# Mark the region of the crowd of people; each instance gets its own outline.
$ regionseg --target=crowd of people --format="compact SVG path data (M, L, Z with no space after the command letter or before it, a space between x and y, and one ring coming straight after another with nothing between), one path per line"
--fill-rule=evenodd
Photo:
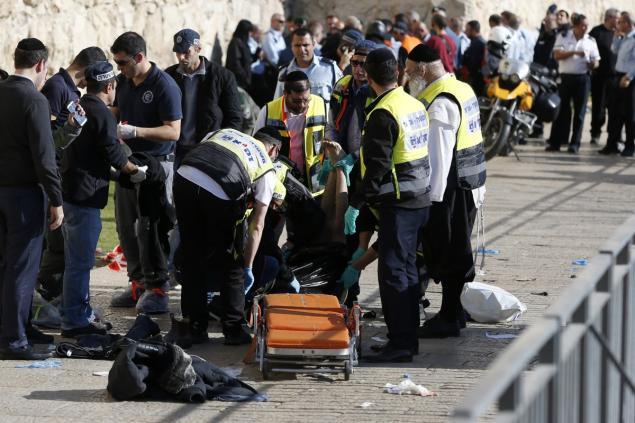
M370 262L378 260L378 285L389 341L366 359L378 362L410 361L418 351L418 339L457 336L466 324L459 293L475 275L470 238L478 210L484 202L486 174L478 100L503 59L536 62L558 71L562 110L548 140L547 151L556 151L565 143L572 154L578 151L589 92L593 93L591 143L598 143L608 106L608 141L601 154L618 154L625 126L623 156L633 156L635 33L630 13L608 9L603 23L587 34L588 19L551 5L538 32L526 29L520 17L507 11L489 17L489 40L482 38L480 21L448 16L444 8L435 6L427 23L414 11L363 24L359 18L328 15L325 22L273 15L266 33L247 20L240 20L229 44L224 67L202 56L200 33L187 27L173 35L173 50L177 63L162 71L148 56L144 37L134 32L124 32L110 45L110 59L100 47L88 47L47 80L48 47L37 38L22 39L15 48L13 73L0 83L0 359L29 359L47 356L32 346L55 341L32 325L30 312L35 287L49 299L61 295L62 337L107 333L112 327L91 308L89 282L101 226L100 210L106 206L113 180L117 235L127 261L128 287L111 298L111 307L134 308L144 314L168 313L170 285L182 284L180 330L168 332L168 339L184 347L207 341L211 290L218 293L216 307L227 346L252 342L244 317L246 303L258 289L298 293L301 286L286 262L292 253L323 242L344 244L348 263L337 282L343 301L353 302L359 293L359 275ZM428 278L442 284L440 312L420 326L419 308ZM246 92L260 108L249 125L241 101ZM284 227L288 237L281 250L279 241Z

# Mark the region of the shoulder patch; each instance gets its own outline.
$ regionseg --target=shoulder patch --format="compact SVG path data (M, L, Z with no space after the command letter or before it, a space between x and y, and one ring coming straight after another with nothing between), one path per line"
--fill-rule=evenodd
M332 60L328 58L320 56L319 59L319 60L321 63L325 63L331 65L335 64L336 63Z

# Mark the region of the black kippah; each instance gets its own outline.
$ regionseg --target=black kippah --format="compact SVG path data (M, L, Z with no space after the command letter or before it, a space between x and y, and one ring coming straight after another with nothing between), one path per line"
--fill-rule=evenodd
M407 57L409 59L413 61L418 62L430 63L435 61L440 60L440 56L436 50L429 46L424 44L419 44L411 50Z
M304 81L308 81L308 77L304 72L300 71L293 71L289 73L288 73L285 78L285 82L293 82Z
M25 38L20 41L17 46L17 49L28 51L33 51L46 50L45 46L39 39L33 38Z
M387 48L382 47L377 49L370 52L369 53L366 60L365 64L378 63L383 63L389 61L394 61L396 60L395 56L391 50Z

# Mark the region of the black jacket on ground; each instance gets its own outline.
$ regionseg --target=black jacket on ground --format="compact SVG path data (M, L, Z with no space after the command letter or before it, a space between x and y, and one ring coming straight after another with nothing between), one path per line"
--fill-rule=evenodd
M203 78L198 85L196 131L196 138L199 142L207 133L220 129L229 128L241 130L243 117L234 75L226 69L201 57L204 62L205 70L205 75L195 76L197 78ZM172 77L183 93L183 78L187 78L177 71L178 63L167 68L165 72ZM182 105L186 104L185 99L182 99Z
M251 52L246 42L239 38L233 37L228 46L225 66L235 75L238 85L249 92L251 85L251 69L252 59Z
M41 184L49 198L51 205L56 207L62 205L62 193L60 177L55 158L55 149L51 129L49 104L45 96L39 93L31 80L18 76L10 76L7 80L0 82L0 186L7 186L11 187Z
M117 121L104 102L96 96L87 93L81 98L80 103L85 112L88 119L79 136L65 151L62 162L62 168L64 200L80 206L102 209L107 205L110 176L110 167L120 170L127 162L127 157L117 139Z

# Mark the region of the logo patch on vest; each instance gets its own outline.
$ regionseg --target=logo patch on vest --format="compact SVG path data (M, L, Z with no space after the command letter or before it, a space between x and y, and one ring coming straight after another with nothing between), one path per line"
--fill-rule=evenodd
M404 142L406 150L410 151L423 148L427 145L428 139L428 122L425 113L418 111L417 112L408 114L402 118L401 123L405 131Z
M143 103L148 104L152 102L153 100L153 92L149 90L145 92L144 92L142 96L142 99Z

